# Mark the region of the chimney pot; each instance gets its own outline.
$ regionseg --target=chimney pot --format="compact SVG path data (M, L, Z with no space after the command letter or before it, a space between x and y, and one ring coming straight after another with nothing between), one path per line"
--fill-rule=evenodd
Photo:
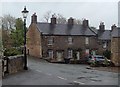
M104 22L101 22L99 26L100 31L101 30L105 30L105 27Z
M52 15L51 22L51 24L56 24L56 19L55 15Z
M37 23L37 16L35 12L31 17L31 23Z
M89 21L85 19L83 21L83 27L89 27Z
M111 27L111 30L115 29L117 27L114 23Z
M74 24L74 20L71 16L68 20L68 24L73 25Z

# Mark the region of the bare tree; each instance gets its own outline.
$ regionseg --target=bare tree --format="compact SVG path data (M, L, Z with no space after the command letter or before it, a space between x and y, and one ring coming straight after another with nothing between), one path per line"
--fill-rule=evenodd
M46 22L49 22L49 20L51 16L52 12L51 14L51 11L47 11L44 16L45 17L43 17Z
M47 22L47 24L52 16L56 17L58 25L59 24L66 24L67 22L66 16L65 18L62 14L58 13L54 13L54 15L51 11L47 11L49 12L46 12L43 18L46 22ZM82 21L79 19L74 19L74 24L82 24Z
M10 35L12 30L15 29L15 21L16 21L15 17L14 17L9 14L7 15L2 16L4 17L0 17L0 23L2 35L1 34L2 39L2 43L4 48L6 47L10 47L11 43L12 43L11 40Z
M74 24L82 24L82 21L79 19L74 19Z
M9 30L10 28L10 30L14 28L15 26L15 17L14 17L9 14L7 15L3 15L5 16L1 17L1 23L2 29L5 29Z
M62 15L61 14L57 14L57 23L60 24L66 24L67 22L66 18Z

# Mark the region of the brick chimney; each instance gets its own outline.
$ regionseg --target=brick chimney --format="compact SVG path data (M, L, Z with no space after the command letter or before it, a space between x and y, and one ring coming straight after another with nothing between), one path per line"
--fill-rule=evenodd
M99 26L99 30L100 30L104 31L105 29L105 27L104 22L101 22Z
M55 15L52 15L51 22L51 24L56 24L56 19Z
M31 17L31 23L37 23L37 16L35 12Z
M74 20L71 16L68 20L68 24L73 25L74 24Z
M89 21L85 19L84 19L82 24L84 28L85 27L89 27Z
M111 30L113 30L114 29L118 27L114 24L111 26Z

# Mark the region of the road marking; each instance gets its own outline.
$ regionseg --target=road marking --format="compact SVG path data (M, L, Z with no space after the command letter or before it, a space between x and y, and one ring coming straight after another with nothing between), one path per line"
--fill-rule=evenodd
M40 72L41 72L43 71L37 70L35 71Z
M94 82L96 81L92 81L90 82Z
M85 84L85 83L77 81L73 81L74 83Z
M66 80L68 79L58 76L57 77L64 80Z

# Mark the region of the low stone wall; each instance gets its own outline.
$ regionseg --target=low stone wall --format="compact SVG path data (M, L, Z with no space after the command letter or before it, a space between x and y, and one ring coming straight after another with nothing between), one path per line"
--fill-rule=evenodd
M23 70L24 62L24 56L23 55L19 55L17 56L12 56L8 57L8 70L9 74L15 73L19 71Z
M23 70L24 66L24 56L22 55L18 55L16 56L4 57L2 61L2 70L3 76L2 74L3 78L6 74L12 74L17 72Z

